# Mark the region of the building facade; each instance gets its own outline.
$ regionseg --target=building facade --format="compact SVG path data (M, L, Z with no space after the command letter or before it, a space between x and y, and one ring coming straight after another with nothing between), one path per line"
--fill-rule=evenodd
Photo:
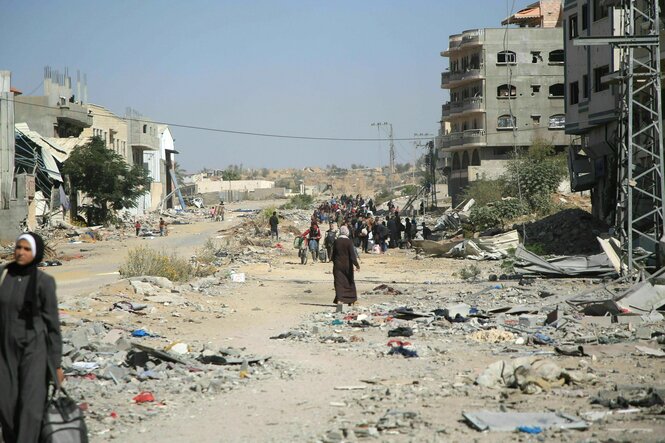
M570 151L569 164L571 171L571 188L577 191L590 190L594 215L611 223L616 203L616 157L619 110L619 85L612 81L613 73L619 70L620 58L619 50L608 45L588 46L574 46L573 41L580 36L611 36L621 34L620 12L599 0L566 0L564 8L564 35L566 63L566 132L580 139L579 148Z
M564 56L561 2L557 0L544 0L533 4L503 21L506 27L468 30L449 37L449 48L440 54L448 59L449 69L441 75L441 87L449 91L450 100L442 106L442 118L437 144L442 169L447 178L449 192L455 202L471 181L496 178L504 172L506 161L511 158L515 148L526 148L536 140L547 142L562 150L569 146L571 138L565 134L564 81Z

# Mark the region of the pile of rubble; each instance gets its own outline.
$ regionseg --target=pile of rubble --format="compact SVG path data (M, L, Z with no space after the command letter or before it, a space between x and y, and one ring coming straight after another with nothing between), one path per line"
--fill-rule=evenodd
M207 296L214 294L229 293L230 280L199 279L183 285L176 285L164 278L152 277L140 277L115 283L85 298L78 299L71 305L61 305L61 320L63 336L63 369L67 377L68 392L79 401L86 414L91 435L103 436L108 439L129 439L137 424L157 414L175 414L170 410L171 404L193 402L200 398L214 396L258 380L275 377L292 378L293 369L272 360L270 356L254 355L242 349L211 347L206 340L184 342L153 331L146 324L162 324L166 317L191 317L193 313L205 312L220 317L231 311L223 305L217 307L196 299L196 293ZM98 312L97 317L103 320L86 320L88 312ZM99 307L107 307L107 313L103 314Z
M583 255L600 253L601 249L596 238L610 229L608 225L594 218L590 213L580 209L566 209L555 214L533 222L525 224L525 228L527 244L539 244L544 253L558 255ZM522 230L522 225L515 225L514 229Z
M312 314L296 328L270 338L278 340L292 340L330 348L333 353L355 353L365 358L372 356L379 359L412 358L430 360L444 366L456 359L448 353L451 342L484 355L502 355L483 369L471 370L456 375L439 373L428 375L446 385L442 391L431 392L417 385L402 387L401 395L387 395L385 386L358 387L363 397L353 396L343 404L358 406L371 417L356 421L347 414L340 414L338 426L320 437L323 442L345 441L367 436L383 438L393 434L422 435L419 430L428 427L427 419L403 407L408 404L423 404L453 395L484 397L488 390L512 391L532 396L555 394L565 396L572 391L596 398L575 416L568 411L562 416L547 411L531 416L512 413L502 418L519 420L527 427L542 419L541 433L546 431L550 418L553 426L586 429L600 412L591 408L592 404L659 407L665 412L663 397L641 384L638 397L626 397L621 388L616 393L616 382L605 379L603 374L612 373L614 346L620 346L622 355L632 355L657 359L665 357L665 334L663 316L658 310L665 310L665 291L660 287L651 285L635 287L615 282L603 285L587 280L570 280L557 285L557 294L552 294L550 281L541 279L533 279L521 285L516 281L497 283L476 283L481 289L441 295L440 285L382 285L375 291L366 291L364 297L389 296L391 301L363 307L345 307L344 311L328 311ZM476 429L504 430L489 416L471 413L465 419ZM580 296L580 286L592 290ZM578 359L576 365L570 366L570 358ZM652 294L646 302L643 297L647 293ZM390 417L391 425L386 425L386 417Z

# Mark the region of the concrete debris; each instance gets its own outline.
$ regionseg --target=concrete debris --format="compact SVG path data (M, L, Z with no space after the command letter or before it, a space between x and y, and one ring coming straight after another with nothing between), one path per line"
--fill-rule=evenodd
M495 431L512 432L517 430L522 427L545 429L555 428L556 429L573 429L582 430L588 427L584 421L577 417L561 413L547 412L499 412L481 411L479 412L469 412L463 414L464 418L476 429L480 431Z

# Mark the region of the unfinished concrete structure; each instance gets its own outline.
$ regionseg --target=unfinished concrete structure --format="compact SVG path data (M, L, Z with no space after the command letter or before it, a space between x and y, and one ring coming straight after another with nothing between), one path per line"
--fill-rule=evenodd
M66 68L63 73L48 67L44 67L43 95L35 96L17 95L14 99L15 122L20 123L26 123L34 131L46 137L55 137L59 138L78 137L84 129L92 126L92 119L87 106L87 81L85 75L77 74L76 90L73 89L72 80Z
M541 0L505 19L503 28L472 29L449 37L449 48L440 54L449 59L449 69L441 74L441 87L450 91L450 101L442 106L442 119L437 144L441 163L439 167L447 177L449 193L456 202L469 182L485 178L496 178L504 172L505 162L513 155L514 147L523 148L530 146L534 140L539 139L550 143L562 150L570 144L571 137L565 135L563 34L560 0Z

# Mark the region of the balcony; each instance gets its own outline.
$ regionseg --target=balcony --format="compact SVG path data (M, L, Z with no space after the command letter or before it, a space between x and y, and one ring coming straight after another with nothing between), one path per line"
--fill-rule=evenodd
M131 146L144 149L145 150L159 150L159 139L155 136L136 131L133 131L131 138Z
M462 37L461 47L471 47L481 45L484 41L484 29L477 29L475 30L469 30L463 32Z
M442 73L442 81L441 87L444 89L450 89L462 86L468 83L479 80L484 79L484 65L481 63L479 67L474 67L468 68L463 71L458 71L454 72L448 71Z
M442 118L444 119L449 116L450 116L451 112L451 103L449 102L442 105Z
M476 97L474 98L465 99L463 103L463 113L483 112L485 111L484 102L482 97Z
M463 132L463 143L465 147L482 146L486 145L486 131L483 129L473 129L471 130L467 130Z
M441 138L442 148L447 149L454 147L459 146L463 144L463 132L456 132L452 133L446 135Z
M452 117L460 117L466 114L470 114L482 112L485 112L484 102L482 97L477 97L473 98L469 98L456 102L448 102L442 106L442 116L443 120L448 120Z
M449 38L449 48L441 52L441 56L447 57L451 55L453 53L460 49L462 42L462 35L460 34L454 34L456 35L451 35Z

